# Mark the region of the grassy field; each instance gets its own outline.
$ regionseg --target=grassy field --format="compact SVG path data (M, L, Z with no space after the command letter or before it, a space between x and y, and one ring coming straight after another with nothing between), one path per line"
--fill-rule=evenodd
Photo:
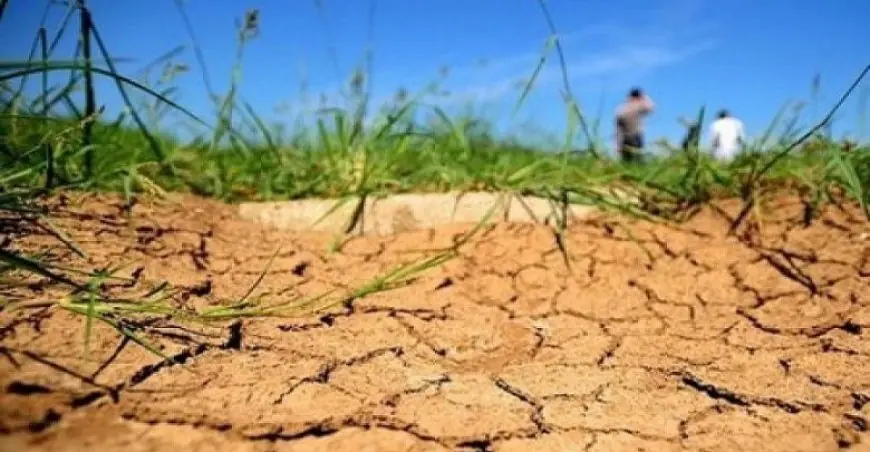
M696 145L687 152L660 142L661 152L640 165L626 165L607 157L602 144L591 134L593 119L583 116L577 100L570 97L565 102L566 120L570 136L559 149L541 149L493 134L482 118L454 117L407 94L389 109L371 113L366 87L367 71L362 67L349 81L348 108L324 110L302 122L313 126L283 130L267 123L238 95L235 72L231 89L218 97L212 117L198 117L166 97L171 85L151 86L118 71L86 8L70 8L69 21L53 36L44 27L36 31L31 57L0 64L0 212L9 231L24 222L51 229L50 213L40 207L42 200L64 190L121 192L131 202L137 193L187 192L228 202L325 197L355 200L394 193L457 190L485 190L550 197L558 205L584 203L648 218L678 222L713 199L739 197L745 207L731 228L762 214L765 199L790 189L806 200L807 222L824 203L857 202L870 217L870 146L838 141L824 133L829 117L815 127L803 131L785 109L739 159L728 164L715 163ZM71 287L71 299L54 301L69 309L108 322L108 313L149 311L182 315L164 304L133 305L99 298L99 282L111 277L110 271L78 273L0 243L3 279L34 273ZM125 114L113 119L99 113L101 92L95 92L94 79L112 79L128 105ZM225 318L266 314L275 310L249 306L243 298L232 305L200 313L200 317ZM361 289L363 294L388 287L390 282L444 261L449 252L384 277ZM64 33L78 33L82 42L76 55L55 55L50 46ZM162 126L168 116L182 119L201 132L194 140L179 140L176 131ZM237 33L240 50L257 31L257 15L251 12ZM69 72L69 82L49 86L47 73ZM26 96L20 88L24 80L42 87L35 96ZM557 39L549 39L553 59L562 51ZM55 231L59 243L75 248L60 229ZM845 99L866 74L866 69L851 87L843 87ZM629 198L607 192L616 187ZM699 120L709 119L709 112L699 111ZM525 93L516 102L521 109ZM562 234L557 224L554 236Z
M172 74L178 66L165 66L163 84L149 88L146 81L118 72L96 26L77 8L69 9L69 21L51 37L44 27L36 32L30 59L2 63L2 172L0 179L6 197L59 188L122 191L129 197L135 192L186 191L227 201L374 195L399 192L473 189L545 192L555 190L580 196L590 188L626 183L655 203L699 203L716 196L751 196L763 186L788 184L820 201L832 190L842 190L858 202L865 203L868 166L866 145L838 142L825 133L827 120L811 130L798 130L798 118L790 116L785 108L750 146L746 155L726 166L716 164L696 149L685 152L665 143L655 143L660 152L645 165L626 166L605 157L602 140L591 132L602 119L583 116L578 100L569 96L565 103L568 137L560 149L539 149L494 135L483 118L448 116L442 109L419 101L412 93L398 96L395 104L374 113L369 104L366 67L360 67L347 84L346 109L329 108L297 121L295 129L266 123L237 93L240 68L232 74L229 92L217 95L213 117L199 117L170 100ZM127 104L126 112L113 119L97 111L101 95L94 90L94 79L113 79ZM52 46L62 34L73 33L74 23L81 22L79 52L69 57L51 54ZM258 17L252 10L238 31L239 50L257 33ZM70 73L69 83L49 86L46 75L62 71ZM26 97L20 88L25 81L42 86L37 96ZM191 140L174 139L183 126L200 134ZM532 77L516 105L519 110L540 66L528 69ZM548 40L551 60L562 50L555 36ZM166 129L167 117L185 122ZM711 113L700 111L698 119L703 122Z

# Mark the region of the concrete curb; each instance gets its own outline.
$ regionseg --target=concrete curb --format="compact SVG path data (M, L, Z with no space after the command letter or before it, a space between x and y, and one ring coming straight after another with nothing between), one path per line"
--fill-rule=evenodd
M528 222L554 222L551 203L548 199L536 197L522 197L522 201L515 195L481 192L449 192L428 194L399 194L379 199L371 198L366 200L362 215L352 232L373 235L385 235L452 224L479 222L490 209L495 208L489 221ZM295 201L244 203L239 206L240 217L283 230L302 231L319 231L341 233L345 231L359 203L359 199L351 199L330 214L329 211L341 200L337 199L307 199ZM586 217L599 210L593 206L570 205L568 214L569 220Z

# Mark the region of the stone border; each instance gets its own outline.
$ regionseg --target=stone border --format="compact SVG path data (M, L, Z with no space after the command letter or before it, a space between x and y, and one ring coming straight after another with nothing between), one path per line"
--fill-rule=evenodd
M484 192L450 192L425 194L399 194L381 198L367 198L361 218L351 232L374 235L385 235L452 224L478 223L495 204L492 221L525 222L553 222L553 212L550 199L538 197L520 197L516 195ZM302 231L345 232L359 204L358 198L346 202L333 212L329 213L340 199L310 199L290 201L245 203L240 204L239 213L243 218L283 230ZM568 209L569 220L588 216L599 210L593 206L571 204Z

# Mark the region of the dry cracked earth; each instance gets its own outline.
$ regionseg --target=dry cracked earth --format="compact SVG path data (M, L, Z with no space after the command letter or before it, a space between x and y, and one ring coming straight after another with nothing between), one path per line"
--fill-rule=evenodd
M104 324L95 324L87 354L84 348L84 319L54 307L0 312L0 450L207 451L609 451L870 450L870 226L855 210L831 207L807 227L799 199L784 198L770 207L764 222L728 237L728 219L740 206L726 201L676 228L609 216L573 223L565 239L570 268L545 225L496 224L462 246L460 256L398 288L349 301L324 313L294 318L254 318L207 327L155 317L138 326L138 333L176 361L166 361L126 340ZM329 253L330 235L275 232L237 218L232 207L191 197L175 201L140 199L129 212L112 196L69 194L54 201L56 223L87 253L84 259L57 245L48 254L70 265L91 269L122 263L136 284L105 282L109 294L142 294L149 282L166 280L182 289L171 302L181 308L202 308L245 296L276 251L278 255L252 297L283 301L356 287L375 276L452 243L468 226L456 225L386 237L358 237ZM18 284L3 283L0 293L6 299L45 300L68 293L57 285L34 279ZM34 226L19 225L6 231L6 247L34 251L56 241Z

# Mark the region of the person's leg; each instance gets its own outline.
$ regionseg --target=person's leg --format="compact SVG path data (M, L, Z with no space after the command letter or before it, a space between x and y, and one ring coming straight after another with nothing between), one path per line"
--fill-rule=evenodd
M635 163L640 163L642 159L642 154L644 146L644 138L642 133L637 133L633 135L631 142L632 160Z
M623 163L627 162L629 158L628 151L626 148L626 144L624 138L620 144L618 151L619 157L619 158Z
M639 155L643 147L643 137L639 134L631 134L624 138L621 149L622 159L624 163L633 163L639 161Z
M622 132L618 132L616 139L616 149L618 157L620 161L625 161L626 157L625 152L626 154L626 136Z
M694 143L698 142L698 135L699 131L697 126L690 126L687 131L682 143L682 147L685 152L688 152Z
M632 161L633 157L633 150L631 149L633 141L631 135L627 135L622 137L619 150L620 157L623 163L628 163Z

